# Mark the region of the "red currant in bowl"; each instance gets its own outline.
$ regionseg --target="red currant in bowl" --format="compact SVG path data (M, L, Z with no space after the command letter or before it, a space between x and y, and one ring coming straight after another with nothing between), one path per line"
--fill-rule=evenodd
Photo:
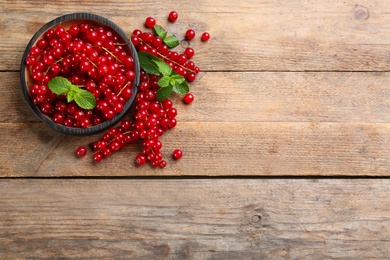
M125 115L132 105L137 93L140 76L140 67L136 50L126 33L117 25L105 18L97 15L86 13L75 13L59 17L44 25L41 29L37 31L28 44L23 56L21 64L21 85L23 94L28 104L36 116L43 122L55 130L66 134L87 135L104 131L116 123Z

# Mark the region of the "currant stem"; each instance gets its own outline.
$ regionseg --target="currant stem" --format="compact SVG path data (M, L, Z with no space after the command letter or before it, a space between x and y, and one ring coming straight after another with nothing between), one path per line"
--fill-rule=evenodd
M132 83L129 81L120 89L120 90L117 95L118 97L126 87Z
M118 61L118 62L123 63L118 57L115 57L117 56L113 54L113 53L103 46L102 48L101 46L102 49L108 53Z
M87 57L86 58L94 67L98 69L98 66Z
M53 65L58 63L62 61L63 59L63 57L59 59L54 62L49 66L45 72L45 76L46 75Z

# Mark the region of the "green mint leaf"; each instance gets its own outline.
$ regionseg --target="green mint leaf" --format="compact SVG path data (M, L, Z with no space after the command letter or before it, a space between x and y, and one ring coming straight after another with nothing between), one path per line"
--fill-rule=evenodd
M157 58L156 58L153 60L154 62L157 66L160 72L163 76L170 76L172 72L172 68L165 62Z
M62 95L66 94L70 91L70 87L72 84L69 80L63 77L55 77L51 79L48 84L50 90L54 93L58 95Z
M69 103L74 100L74 99L76 92L72 91L69 91L67 94L67 102Z
M163 42L170 48L173 48L179 45L179 41L177 37L173 36L169 36L164 39L163 38Z
M185 81L185 78L184 77L180 75L175 72L173 72L171 78L173 78L176 82L176 84L180 84Z
M173 86L177 85L175 79L171 77L169 79L169 85Z
M76 93L80 91L80 88L76 85L71 84L70 87L69 93L70 92L72 92Z
M164 100L169 97L172 92L173 88L173 86L169 85L169 86L162 88L159 89L156 94L157 94L157 98L160 102Z
M158 68L157 64L153 61L158 58L149 53L143 52L138 52L138 56L141 68L146 72L149 74L160 75L159 66Z
M163 41L166 38L167 34L167 32L161 27L156 25L156 26L153 27L155 34L157 34Z
M162 77L161 77L157 83L161 88L168 87L170 84L170 76L164 76Z
M88 91L83 89L79 89L79 91L75 93L74 98L75 101L77 105L84 109L93 109L96 105L96 100L94 96L91 92Z
M181 94L185 94L189 92L189 87L186 81L184 81L180 84L176 84L173 88L173 91L176 93Z

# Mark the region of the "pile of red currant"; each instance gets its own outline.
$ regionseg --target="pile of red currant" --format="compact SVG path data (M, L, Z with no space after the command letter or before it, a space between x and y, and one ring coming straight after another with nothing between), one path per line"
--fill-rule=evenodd
M120 41L111 30L100 27L95 28L86 24L73 24L67 29L60 25L55 28L47 30L41 39L31 48L26 60L26 64L31 73L33 81L31 88L31 96L35 105L46 115L55 122L70 127L80 127L85 128L100 124L105 121L111 119L117 114L123 111L124 105L132 95L133 83L135 76L133 58L125 43ZM51 79L58 76L66 78L73 84L81 87L93 94L96 100L96 107L92 109L83 109L74 102L67 102L67 95L55 95L48 86Z
M162 144L160 137L168 130L174 128L177 124L176 116L177 110L170 99L159 101L157 97L157 91L161 88L158 84L160 76L149 74L141 69L139 89L134 104L135 112L133 121L125 119L117 126L111 128L100 137L102 138L92 143L94 152L93 157L94 161L98 162L109 156L114 152L122 148L127 144L142 143L142 151L135 158L136 165L142 165L148 162L155 167L165 168L167 164L161 152ZM146 32L136 29L131 36L131 40L138 52L147 52L164 61L176 72L187 80L187 82L193 82L200 70L191 59L194 55L194 50L189 47L185 49L184 53L179 53L174 51L164 43L162 38L150 32ZM153 28L157 21L151 17L145 19L145 28ZM189 104L193 102L194 96L190 93L186 93L183 98L184 103ZM86 147L80 146L77 150L77 155L81 157L85 156L87 152ZM180 159L184 153L179 149L175 149L172 154L174 159ZM175 22L178 17L177 12L172 11L167 18L171 22ZM194 30L189 29L184 37L188 40L192 40L195 35ZM201 35L201 41L209 41L210 35L206 32Z

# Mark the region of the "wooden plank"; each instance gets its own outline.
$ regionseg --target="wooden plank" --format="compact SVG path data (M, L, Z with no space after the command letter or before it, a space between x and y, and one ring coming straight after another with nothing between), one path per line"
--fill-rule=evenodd
M100 163L93 163L91 150L86 158L76 158L75 151L79 145L85 145L99 139L101 135L85 137L67 136L55 132L38 123L22 124L0 124L0 142L2 146L0 153L1 162L0 169L0 176L18 177L29 176L37 177L74 176L181 176L185 175L206 176L319 176L388 176L390 171L390 124L384 123L373 124L361 123L260 122L180 122L177 127L164 135L161 139L163 143L162 152L169 165L166 169L154 169L148 166L138 168L134 164L134 158L141 150L138 145L127 146ZM184 157L179 161L173 161L170 155L177 148L183 149Z
M390 8L386 0L375 0L365 4L358 4L353 0L339 1L314 2L306 0L289 1L282 4L277 1L260 1L254 0L238 1L203 1L194 5L192 1L176 1L164 2L164 8L155 12L156 1L131 2L124 0L112 1L108 4L104 1L87 0L80 2L62 0L53 2L31 1L8 1L0 5L0 34L2 39L0 46L2 60L0 70L18 70L24 49L35 32L45 23L65 13L78 12L90 12L99 14L112 20L130 33L137 28L143 28L144 19L148 16L155 16L160 24L183 38L186 29L193 27L199 34L204 31L210 31L212 39L209 43L203 44L199 41L192 41L191 45L197 50L196 60L203 70L228 70L251 71L255 70L292 71L305 71L309 70L320 71L328 70L337 71L381 71L390 69L388 45L390 38L389 30ZM167 24L168 11L176 9L180 15L179 21L173 24Z
M30 180L0 180L0 259L29 258L94 258L117 259L121 258L142 259L334 259L387 259L390 254L390 218L389 179L235 179L139 180L82 179Z
M217 121L236 122L303 122L307 121L330 122L362 122L385 123L390 122L390 73L361 73L355 72L345 73L323 72L319 73L263 72L209 72L200 74L198 80L191 85L191 91L195 96L195 102L189 106L183 104L180 96L173 96L174 103L179 112L178 119L183 122L213 122ZM2 72L1 76L0 89L2 94L0 98L0 122L38 122L38 118L36 118L25 102L20 87L19 74L12 72Z

